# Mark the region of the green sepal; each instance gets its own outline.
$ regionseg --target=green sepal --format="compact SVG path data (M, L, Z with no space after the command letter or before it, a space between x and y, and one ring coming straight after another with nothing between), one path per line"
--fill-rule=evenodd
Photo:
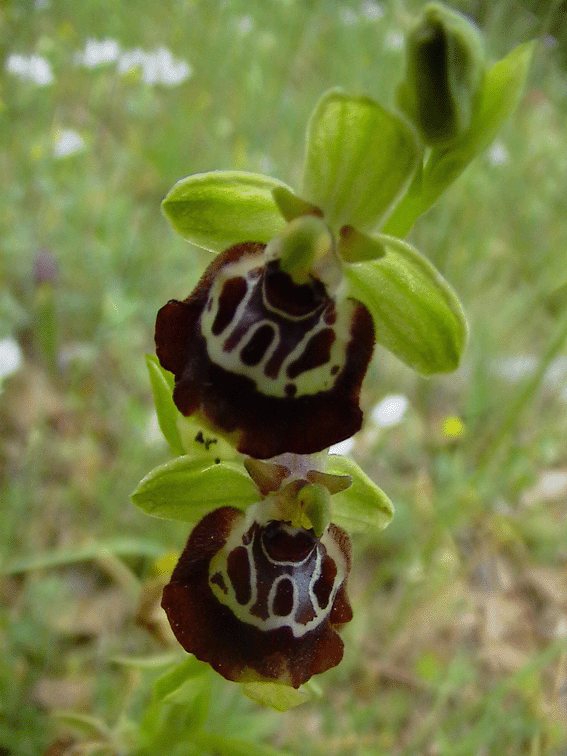
M268 682L250 682L242 684L242 692L249 698L257 704L274 709L281 712L287 711L312 699L312 693L306 686L302 686L298 689L278 683Z
M339 256L346 262L355 263L382 258L386 253L384 246L378 240L360 232L351 226L344 226L340 229L339 236L339 242L338 246Z
M289 188L278 180L255 173L232 171L214 171L190 176L177 182L162 202L163 211L175 230L194 245L218 253L237 243L249 241L266 242L285 228L285 223L271 192L277 187Z
M353 460L339 455L329 455L326 472L342 475L349 475L353 481L352 487L332 496L332 521L349 532L379 531L385 528L390 522L394 513L393 505L386 495L361 469Z
M158 517L196 523L210 511L223 506L232 506L243 509L258 501L258 491L242 466L232 462L220 462L216 464L209 459L187 455L179 457L156 468L144 477L131 496L133 503L148 514Z
M421 171L417 172L405 195L382 230L387 234L404 237L420 215L428 209L474 158L491 144L504 121L515 109L523 89L533 52L534 41L519 46L487 71L477 98L469 129L447 144L434 147Z
M459 363L467 340L467 325L459 300L451 288L434 266L413 247L399 239L379 234L376 238L385 246L386 254L381 259L362 263L345 265L345 274L349 282L351 295L364 303L373 316L377 341L413 369L425 375L455 370Z
M283 218L288 222L304 215L313 215L323 218L323 213L321 209L297 196L290 190L282 186L278 186L272 190L273 197Z
M216 435L197 422L193 417L185 417L178 410L173 400L174 378L173 374L163 368L155 355L146 354L145 358L149 373L159 426L173 453L179 456L184 455L206 458L212 463L216 458L224 461L236 458L237 453L234 447L220 435Z
M425 7L406 38L406 75L397 92L398 104L416 126L426 143L433 144L444 142L454 138L469 128L477 95L480 89L485 69L485 59L481 33L477 26L460 13L437 3L431 3Z
M173 453L177 455L182 455L186 453L182 442L177 423L179 412L173 401L174 376L160 365L158 358L154 355L146 354L145 357L150 379L159 426Z
M335 89L323 95L316 106L308 123L302 197L324 211L325 219L335 231L346 225L351 225L366 232L377 226L388 213L410 180L416 166L419 153L413 129L398 117L390 113L368 97L355 97Z

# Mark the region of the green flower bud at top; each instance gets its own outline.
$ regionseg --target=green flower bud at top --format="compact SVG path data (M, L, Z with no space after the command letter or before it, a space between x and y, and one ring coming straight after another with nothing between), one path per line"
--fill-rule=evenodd
M475 24L463 15L434 2L426 6L407 36L407 55L405 80L399 86L397 96L399 106L416 125L426 143L437 144L450 140L467 130L470 125L476 98L482 86L485 68L483 44L480 31Z

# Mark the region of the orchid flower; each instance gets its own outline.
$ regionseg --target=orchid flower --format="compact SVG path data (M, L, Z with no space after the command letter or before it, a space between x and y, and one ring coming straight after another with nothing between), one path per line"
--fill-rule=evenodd
M131 497L148 514L190 522L194 528L163 595L163 605L180 645L230 680L264 687L246 691L256 700L283 709L301 701L281 695L282 686L296 688L341 661L344 648L338 632L353 617L346 591L351 562L349 533L385 528L394 513L389 499L352 460L327 453L330 446L356 433L361 426L360 391L376 343L424 375L456 369L467 338L467 324L455 293L426 257L401 238L491 139L520 96L532 49L524 44L487 69L477 34L468 20L438 4L428 5L410 32L405 80L396 90L402 115L391 113L369 97L351 95L335 89L322 96L308 123L302 186L297 193L278 179L247 172L219 171L194 175L179 181L164 199L163 210L174 228L192 244L217 254L185 301L171 300L158 312L155 335L157 358L147 357L160 428L177 457L147 474ZM447 108L437 113L439 95Z

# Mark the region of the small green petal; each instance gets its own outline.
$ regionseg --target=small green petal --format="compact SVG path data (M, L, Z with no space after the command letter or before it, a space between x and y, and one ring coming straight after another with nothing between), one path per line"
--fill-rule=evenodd
M355 263L382 258L386 253L385 247L376 239L360 232L351 226L345 226L340 229L339 236L339 256L346 262Z
M406 186L417 164L418 152L415 135L411 127L368 97L352 97L338 90L331 90L321 98L312 115L308 126L302 197L323 209L326 219L335 230L351 224L364 232L377 226L394 204Z
M314 205L296 196L293 192L282 186L279 186L273 189L272 194L281 214L288 222L293 220L298 217L305 215L314 215L322 218L323 214L322 210Z
M177 182L164 199L162 205L165 214L175 230L194 245L215 252L220 252L237 243L249 241L266 242L281 232L286 225L271 192L276 188L281 187L290 191L286 185L275 179L258 174L234 171L218 171L192 175Z
M377 261L345 265L345 274L350 284L352 296L364 303L373 316L377 342L383 345L412 368L423 374L452 371L458 366L467 339L467 325L461 306L454 292L433 265L414 248L399 239L380 234L375 237L386 249L386 255Z
M385 528L391 521L394 511L392 503L386 495L361 469L353 460L339 455L330 455L328 459L327 472L342 475L349 475L353 481L352 486L344 491L332 496L332 521L349 532L359 532L371 530L379 531Z
M210 511L223 506L232 506L243 509L258 500L258 493L253 483L241 465L229 462L212 463L209 459L182 456L156 468L145 477L131 496L133 503L148 514L157 517L180 520L185 522L196 523Z

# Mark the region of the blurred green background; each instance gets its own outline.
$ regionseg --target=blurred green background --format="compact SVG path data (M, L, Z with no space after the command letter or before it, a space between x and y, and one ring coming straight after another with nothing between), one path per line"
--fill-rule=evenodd
M119 655L154 657L176 650L157 606L160 584L188 535L180 524L148 518L127 498L143 475L170 456L157 428L143 354L152 351L155 313L168 299L188 296L208 258L173 234L160 211L160 201L176 180L194 172L230 168L263 172L297 186L307 117L320 94L333 85L368 94L389 106L403 65L403 30L421 2L326 0L86 0L79 2L5 0L0 9L0 437L0 561L0 754L18 756L100 753L55 713L63 710L111 727L125 715L136 716L147 674L115 663ZM350 452L397 506L394 522L379 538L357 537L350 591L356 617L343 633L347 649L342 665L318 679L322 698L279 716L243 699L236 685L215 680L208 730L243 735L299 755L362 756L564 756L567 745L567 353L567 99L565 2L464 1L450 5L471 14L483 28L492 62L526 39L540 37L524 98L496 141L412 230L409 239L438 266L455 288L468 314L472 334L462 367L453 375L422 379L378 349L362 391L368 419Z

